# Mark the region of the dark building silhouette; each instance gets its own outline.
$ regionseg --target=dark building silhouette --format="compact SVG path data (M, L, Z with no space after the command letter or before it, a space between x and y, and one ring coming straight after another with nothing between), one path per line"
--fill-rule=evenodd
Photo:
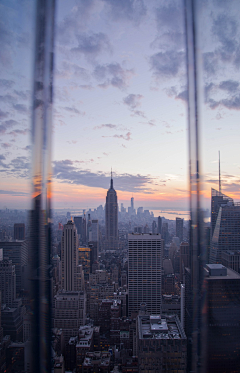
M83 236L83 218L81 217L74 217L74 223L76 227L78 236L81 240Z
M0 246L3 250L3 258L7 258L12 261L12 264L15 265L16 279L16 291L17 295L19 295L21 290L27 287L26 285L28 274L27 276L28 256L28 241L24 240L26 241L6 242L0 242Z
M205 274L207 301L206 303L208 312L207 313L207 350L207 362L206 371L213 373L222 373L239 372L240 366L240 311L240 275L231 269L227 268L220 264L207 264Z
M177 315L166 316L154 315L139 315L137 319L136 340L137 338L137 354L139 358L138 365L138 372L156 372L160 373L169 372L186 372L186 364L187 360L186 347L187 343L186 336Z
M183 219L179 218L176 218L176 236L179 238L180 242L181 243L183 239Z
M240 273L240 250L235 250L237 251L226 251L222 252L222 264L226 267L230 268L239 273Z
M222 252L229 251L239 250L240 244L240 203L236 203L230 198L212 189L212 213L211 226L212 232L210 252L210 263L214 264L222 263Z
M5 260L5 259L0 261L0 287L2 298L2 303L7 305L5 306L10 307L11 307L16 298L16 282L15 265L13 265L11 260Z
M220 192L212 188L211 191L211 238L213 235L220 207L229 203L233 203L233 199Z
M158 220L158 233L161 234L162 232L162 219L159 215Z
M153 234L157 234L158 233L157 230L157 225L155 220L153 220L152 225L152 232Z
M111 177L110 187L107 193L106 199L105 214L106 239L106 247L110 250L117 250L118 248L118 211L117 194L114 188L113 187L113 183L112 174Z
M17 223L15 224L14 225L14 239L19 240L25 240L25 224L21 223Z
M189 243L185 242L182 242L180 245L180 281L183 281L183 276L185 272L185 267L189 267L190 265L190 254Z
M162 226L162 239L164 239L164 243L167 244L165 243L169 243L169 234L168 227L168 223L163 223Z

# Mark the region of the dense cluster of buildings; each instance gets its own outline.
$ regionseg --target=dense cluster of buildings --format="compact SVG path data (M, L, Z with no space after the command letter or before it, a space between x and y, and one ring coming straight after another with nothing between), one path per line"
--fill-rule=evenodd
M82 216L55 215L52 227L53 239L51 264L49 268L51 281L51 343L53 355L52 372L186 372L191 371L190 360L192 337L192 324L194 317L192 283L192 260L189 238L189 223L177 217L175 222L160 217L156 218L142 208L134 209L134 198L127 212L122 205L119 212L117 197L111 176L110 188L107 193L105 211L100 207L92 212L83 212ZM205 361L207 372L238 372L240 356L240 223L240 207L232 199L217 191L212 189L211 224L205 227L207 255L204 269L206 318L204 330L207 345ZM12 228L6 227L1 219L0 265L0 289L1 293L0 330L0 372L31 372L31 360L30 351L32 328L32 318L29 300L29 243L26 233L29 227L18 221ZM2 218L6 212L0 212Z

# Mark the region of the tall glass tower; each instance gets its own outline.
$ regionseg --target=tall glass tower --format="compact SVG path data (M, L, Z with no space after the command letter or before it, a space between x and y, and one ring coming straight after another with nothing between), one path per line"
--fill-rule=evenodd
M106 199L105 214L106 239L106 248L109 250L117 250L118 248L118 211L117 194L114 188L113 189L113 185L112 172L111 174L111 178L110 187L107 193Z
M230 250L237 250L240 246L240 203L235 203L232 199L217 191L212 188L212 192L211 221L211 229L212 233L211 237L210 256L210 263L215 264L222 263L222 252Z

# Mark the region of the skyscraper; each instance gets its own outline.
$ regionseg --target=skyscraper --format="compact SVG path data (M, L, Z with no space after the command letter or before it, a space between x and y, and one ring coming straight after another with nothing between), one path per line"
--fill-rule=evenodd
M83 218L78 216L76 217L74 217L74 223L76 227L78 236L78 239L79 237L82 241L83 231Z
M16 281L16 290L17 296L21 296L20 295L21 290L25 288L26 291L27 284L26 282L28 274L27 273L27 267L29 260L28 255L28 242L26 239L25 241L5 242L0 242L0 246L3 250L3 258L7 258L10 260L12 260L12 264L15 265Z
M158 233L161 234L162 232L162 219L159 215L158 220Z
M157 230L157 225L155 220L153 220L152 225L152 234L154 234L158 233Z
M240 333L240 314L239 310L240 304L240 274L220 264L207 264L205 274L205 284L207 292L206 305L208 309L207 318L207 350L206 360L207 364L206 371L213 373L238 372L240 365L240 359L239 355L240 347L240 341L239 337Z
M89 247L92 246L93 254L92 252L93 261L98 261L99 242L99 227L98 220L92 220L91 228L89 232Z
M66 291L80 291L81 283L81 278L79 278L80 274L78 270L78 242L77 231L73 221L70 220L64 227L62 238L61 252L62 272L62 289Z
M179 238L180 242L181 243L183 239L183 219L179 218L176 218L176 236Z
M222 255L221 255L223 251L233 250L238 250L240 246L240 203L235 203L232 199L217 191L212 188L212 192L211 221L211 235L210 258L210 263L213 264L221 263Z
M163 245L161 237L159 234L128 234L128 266L129 302L129 315L140 310L141 303L146 303L147 311L155 315L161 313L161 299L162 255Z
M114 188L113 189L113 185L112 172L111 174L111 178L110 187L107 193L106 199L105 214L106 239L106 247L110 250L117 250L118 248L118 213L117 194Z
M135 213L134 212L134 199L132 196L131 201L131 214Z
M219 208L224 205L226 205L233 202L232 198L229 197L219 191L216 190L212 188L211 191L211 237L212 237L214 232L216 221L218 216Z
M183 281L183 276L185 272L185 267L189 268L190 264L190 254L189 243L187 242L182 242L180 245L180 281Z
M15 224L14 225L14 239L21 240L25 240L25 224L23 223L17 223Z
M0 289L2 296L2 304L6 304L7 307L11 307L16 298L16 282L15 265L12 264L12 260L11 260L4 259L0 261Z

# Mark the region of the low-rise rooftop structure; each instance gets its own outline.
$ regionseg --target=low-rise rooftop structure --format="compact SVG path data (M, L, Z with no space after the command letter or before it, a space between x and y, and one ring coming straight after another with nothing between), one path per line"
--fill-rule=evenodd
M97 351L93 352L88 352L84 360L83 367L83 371L84 373L97 372L110 372L110 356L111 356L110 352L104 352Z
M139 367L138 365L139 372L149 371L159 373L169 371L186 372L186 350L187 338L177 315L166 316L154 315L139 315L137 322L137 350L139 361L138 359Z

